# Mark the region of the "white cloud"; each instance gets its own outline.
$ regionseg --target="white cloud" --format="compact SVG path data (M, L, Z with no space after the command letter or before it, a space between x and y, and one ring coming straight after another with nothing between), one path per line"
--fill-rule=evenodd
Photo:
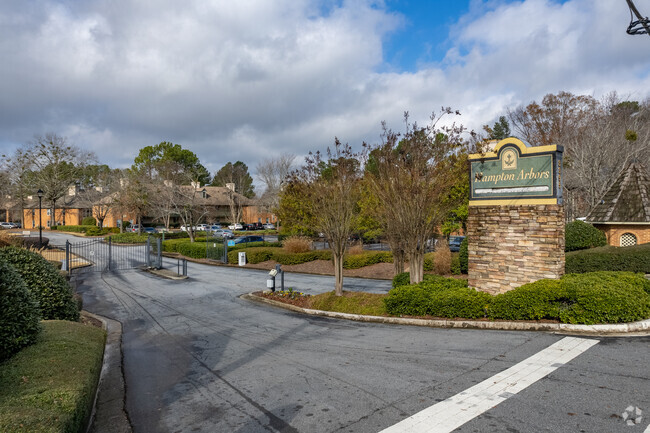
M469 12L450 33L450 51L438 64L421 65L416 72L395 72L397 67L383 65L382 44L404 19L369 0L334 2L323 0L174 1L92 0L81 2L42 0L0 5L0 93L0 144L2 151L32 138L32 134L53 131L66 135L79 146L95 151L103 162L118 166L129 165L141 147L170 140L194 151L213 172L228 161L242 160L252 168L259 160L284 151L300 155L332 144L335 136L354 145L378 141L382 119L400 130L402 113L407 109L418 122L426 121L431 111L448 105L461 110L463 123L475 129L503 114L506 108L540 99L544 94L564 90L598 96L613 90L640 100L650 95L650 39L646 36L633 37L624 34L629 18L625 5L607 0L571 0L561 3L545 0L473 2Z

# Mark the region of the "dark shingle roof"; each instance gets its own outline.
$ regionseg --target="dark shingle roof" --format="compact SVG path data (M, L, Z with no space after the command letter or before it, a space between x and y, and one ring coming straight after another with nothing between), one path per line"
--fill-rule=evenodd
M644 166L636 162L630 164L619 176L597 205L591 211L585 221L592 223L635 222L644 223L650 223L650 179Z

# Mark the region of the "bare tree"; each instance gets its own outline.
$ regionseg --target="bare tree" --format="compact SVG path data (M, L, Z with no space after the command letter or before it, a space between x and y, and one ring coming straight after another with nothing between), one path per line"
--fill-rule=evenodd
M257 173L257 177L265 187L265 189L258 201L263 209L269 212L274 212L278 208L280 192L283 184L289 175L292 166L295 159L295 155L286 153L274 158L265 159L256 166Z
M26 206L27 197L36 193L37 188L34 184L33 167L33 160L27 149L18 148L11 157L3 155L4 161L2 165L7 181L5 195L10 195L12 199L7 199L7 205L14 207L12 210L20 210L20 218L21 226L24 227L24 214L23 210Z
M34 175L33 183L43 189L45 198L52 205L51 220L51 226L56 225L56 201L63 197L68 191L70 185L78 181L81 175L81 169L87 164L95 159L94 154L81 150L75 146L69 145L66 138L53 133L49 133L43 136L36 136L33 142L28 146L27 151L33 159Z
M192 185L191 186L174 184L171 188L171 205L175 214L179 216L188 233L191 242L195 241L195 228L209 213L208 208L205 206L201 190Z
M292 189L299 190L298 196L302 197L305 205L313 217L315 230L324 234L332 251L335 273L335 294L340 297L343 292L343 259L348 239L352 233L354 221L358 213L358 202L361 190L360 185L361 178L360 161L362 154L354 153L348 145L342 145L336 138L334 149L328 149L324 158L320 152L310 153L306 160L306 164L299 170L293 172L289 180Z
M150 202L152 196L151 181L145 173L135 170L128 170L127 177L122 179L120 189L114 196L114 202L113 206L115 211L119 213L127 213L134 214L138 225L138 233L141 233L142 226L141 221L143 216L149 210Z
M452 173L460 167L456 162L457 152L464 143L461 138L464 128L455 124L448 126L438 126L441 119L448 115L461 113L444 107L439 114L432 114L429 126L408 125L408 113L405 112L406 132L400 141L400 134L387 129L384 124L383 143L370 148L369 158L366 176L373 191L380 200L381 219L386 225L387 230L399 236L390 240L398 251L408 257L410 268L410 283L417 283L423 280L424 255L427 241L444 219L448 211L458 204L448 199L449 192L454 183L456 176Z

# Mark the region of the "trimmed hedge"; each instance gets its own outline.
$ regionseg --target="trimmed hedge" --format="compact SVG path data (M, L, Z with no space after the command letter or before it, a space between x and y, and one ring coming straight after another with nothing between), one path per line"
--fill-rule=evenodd
M567 253L565 259L565 271L567 274L572 273L581 273L603 271L614 271L637 272L650 273L650 243L628 247L618 247L608 246Z
M79 311L70 286L64 277L45 259L39 254L26 250L14 247L0 248L0 260L4 260L13 266L20 275L30 291L39 304L42 320L62 320L79 321Z
M97 224L97 223L96 219L92 216L89 216L82 219L82 225L91 225L96 226Z
M489 309L489 317L495 319L528 320L552 319L567 323L585 324L630 322L650 318L650 282L641 274L614 272L595 272L586 274L567 274L559 280L540 280L494 297Z
M452 318L477 318L485 316L487 306L490 302L491 295L468 288L466 280L447 278L435 275L427 275L427 279L421 283L414 285L407 285L399 286L391 290L384 301L388 313L394 315L429 316Z
M590 224L577 220L565 225L565 251L567 252L586 249L603 246L607 245L607 240L605 234Z
M393 263L393 257L391 252L379 251L375 252L365 252L361 254L357 254L345 255L343 265L344 269L358 269L367 266L379 263Z
M111 236L111 242L115 243L132 244L145 243L150 235L146 234L141 234L129 232L125 233L119 233Z
M283 265L291 265L300 264L317 260L332 260L331 250L318 250L301 253L286 253L282 248L276 247L252 247L245 250L248 263L254 264L270 260L274 260ZM238 249L228 252L228 264L236 264L238 261L238 253L243 250Z
M94 225L59 225L57 226L52 226L51 229L52 230L80 233L86 233L88 229L95 228L97 227Z
M468 288L466 281L431 275L424 282L414 285L400 285L409 278L406 273L395 276L394 287L385 299L387 313L396 315L477 318L486 316L494 320L556 320L564 323L585 324L630 322L650 318L650 283L642 273L618 272L595 272L582 274L569 274L558 280L538 280L502 294L494 296Z
M28 289L18 272L7 262L0 260L0 310L3 314L0 314L0 362L8 359L23 348L36 342L40 329L40 313L38 304L33 295Z

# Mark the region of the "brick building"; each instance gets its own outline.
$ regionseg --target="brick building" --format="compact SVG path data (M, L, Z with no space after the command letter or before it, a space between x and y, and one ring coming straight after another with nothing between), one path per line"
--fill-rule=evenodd
M623 171L605 194L601 200L591 211L585 220L603 231L606 235L609 244L615 246L630 246L650 242L650 178L647 171L643 165L637 162L633 162Z

